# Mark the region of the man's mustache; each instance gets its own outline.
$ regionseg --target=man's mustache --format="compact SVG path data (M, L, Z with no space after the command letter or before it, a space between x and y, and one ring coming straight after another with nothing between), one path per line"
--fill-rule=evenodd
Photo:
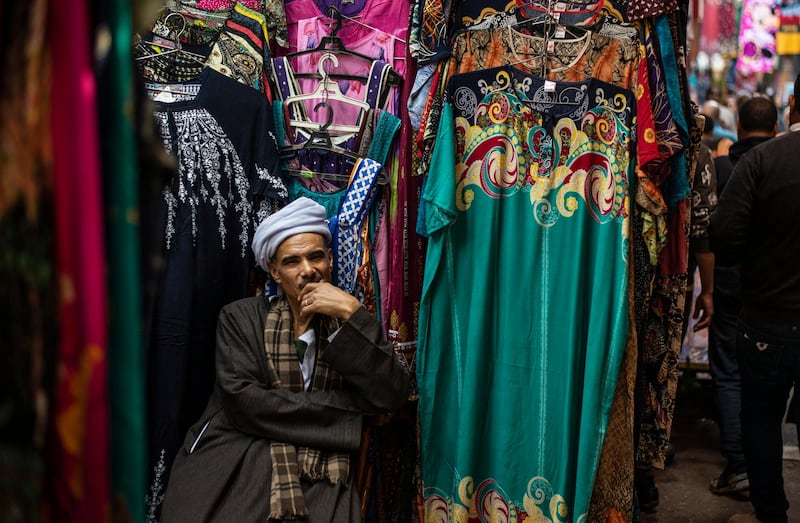
M302 277L299 286L300 291L309 283L317 283L322 281L322 276L316 273L309 277Z

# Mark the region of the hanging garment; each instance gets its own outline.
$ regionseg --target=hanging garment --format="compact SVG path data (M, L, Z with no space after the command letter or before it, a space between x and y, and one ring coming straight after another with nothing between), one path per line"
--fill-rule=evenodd
M417 325L424 261L424 238L413 234L418 217L419 202L423 177L417 175L412 166L413 154L412 143L416 135L411 124L409 111L401 110L402 123L396 147L396 162L393 166L390 190L390 199L387 206L388 212L390 249L383 294L384 322L387 328L387 339L398 344L397 348L402 351L410 366L414 359L418 329ZM412 82L406 80L401 87L401 100L409 100L413 87ZM411 397L417 396L415 386Z
M357 160L353 168L350 181L337 214L328 222L332 235L331 247L336 261L333 273L333 283L349 293L353 293L356 285L357 269L360 263L362 247L360 239L360 233L376 194L376 183L381 164L368 158Z
M288 107L284 104L277 105L282 109L282 114L275 119L280 121L281 146L305 143L309 137L309 131L298 128L292 128L291 121L314 122L310 117L320 102L327 103L332 114L332 123L352 124L357 123L364 125L367 116L361 107L334 99L312 98ZM370 66L367 83L363 85L358 97L348 96L374 109L384 109L388 103L391 95L387 81L391 65L381 61L375 61ZM273 59L273 68L274 82L277 88L276 97L283 101L303 92L289 60L285 56ZM310 149L298 152L299 163L306 169L320 172L339 173L349 173L349 166L345 166L339 154L322 154L317 150ZM341 142L336 141L338 146L351 151L356 151L359 140L359 136L353 136Z
M410 24L409 47L411 54L420 66L433 64L450 55L450 35L448 31L448 20L450 13L450 1L436 0L416 0L413 5Z
M267 37L266 20L263 14L248 9L238 2L231 11L223 27L219 31L203 26L188 25L189 30L167 26L166 21L175 12L164 10L154 24L153 33L144 35L134 46L134 55L145 79L152 82L174 83L195 81L206 66L262 92L269 91L265 82L265 75L270 59ZM183 40L184 35L200 43L182 42L180 51L174 53L169 46L171 41ZM163 43L154 47L146 42Z
M377 29L355 32L346 40L337 33L337 37L341 37L347 50L362 54L384 62L390 63L401 76L405 75L406 65L402 45L398 45L402 37ZM330 24L325 22L322 18L315 17L308 19L298 20L297 24L300 30L297 35L297 50L314 49L323 38L331 34ZM353 74L366 74L369 64L362 60L344 55L339 70ZM321 53L296 56L292 60L295 71L317 71L317 61ZM308 81L300 79L301 86Z
M590 77L629 89L635 85L639 58L638 39L618 38L587 31L579 37L550 40L553 49L548 51L548 43L544 38L523 33L512 28L470 31L457 36L453 44L453 68L451 74L475 71L484 68L498 67L509 64L540 76L544 69L550 78L566 81L583 81Z
M240 3L236 3L233 8L207 58L205 65L261 92L269 92L265 80L270 61L267 20L262 13L249 9Z
M417 366L425 511L441 519L459 520L477 512L482 519L531 517L543 521L585 521L620 362L628 335L627 277L629 222L629 179L633 175L632 134L636 102L630 92L596 80L552 85L509 66L455 76L450 80L430 175L423 194L429 239L420 317L420 341Z
M286 30L286 17L283 6L283 3L277 0L243 0L234 4L231 0L199 0L196 5L200 9L211 11L221 11L239 8L240 7L256 12L263 13L267 22L265 28L265 32L270 38L274 38L278 45L286 48L286 41L288 36Z
M340 38L348 49L360 42L370 42L376 35L378 47L385 48L386 56L383 60L389 62L388 56L398 57L395 62L390 62L402 74L406 43L408 39L408 33L410 5L409 0L354 0L350 2L341 2L337 0L290 0L285 3L287 17L290 22L288 29L290 51L298 51L308 48L310 41L315 47L322 36L330 35L333 29L337 27L336 36ZM336 7L341 14L341 18L338 22L327 16L329 7ZM368 51L364 54L375 56Z
M639 327L640 350L644 367L642 374L640 397L641 411L638 418L640 424L636 458L638 463L650 464L663 468L673 418L678 376L678 358L681 350L688 265L689 206L688 201L690 182L687 169L687 147L691 140L684 110L676 51L668 20L663 16L645 25L646 41L650 66L656 63L652 57L659 56L658 64L663 68L663 109L673 116L673 129L667 131L672 137L665 150L675 153L665 165L666 178L660 183L668 209L666 220L666 239L659 255L659 263L651 275L648 266L641 265L640 270L651 277L648 292L642 296L647 297L647 311ZM648 218L647 212L642 214L643 220Z
M629 0L626 13L627 18L624 20L629 22L662 15L674 12L679 10L679 4L678 0Z
M108 312L106 267L105 224L100 158L100 138L97 126L97 93L91 51L86 35L93 31L88 4L51 3L31 16L52 16L58 23L48 25L46 40L36 42L48 50L47 73L54 87L46 108L52 151L51 166L35 164L50 173L48 193L52 194L52 213L46 216L54 221L50 243L40 245L55 257L53 264L18 262L23 268L56 271L59 292L44 299L54 302L58 338L41 340L47 348L38 347L40 355L58 359L47 390L53 402L48 406L47 465L43 489L52 514L63 521L99 521L111 506L109 445L108 378L107 366L110 351L107 327ZM4 418L14 420L19 406L12 403L8 392L17 377L4 378ZM2 520L23 519L20 513L3 497ZM13 304L32 314L32 295L26 295L24 304ZM2 482L25 482L25 477L2 477ZM32 374L45 362L37 361L26 371ZM7 355L8 333L3 333L3 351ZM46 277L29 275L29 283ZM26 340L29 351L37 350L30 340ZM22 443L33 451L32 440ZM40 519L48 519L43 509ZM14 261L4 266L15 267ZM26 123L27 114L20 123Z
M207 68L200 76L194 92L181 95L178 101L157 100L155 113L166 149L178 158L179 174L164 187L161 204L164 265L153 321L153 331L148 344L150 432L150 456L163 473L153 478L151 515L157 511L158 493L154 488L164 486L166 472L189 425L196 421L204 408L214 383L214 347L216 318L222 306L246 295L249 273L254 264L250 244L255 226L284 202L287 196L283 181L278 177L276 144L274 139L270 107L262 93Z
M562 25L576 27L592 26L598 22L601 15L601 10L604 0L562 0L555 2L551 0L516 0L515 4L519 10L522 19L542 21L557 17L557 22Z

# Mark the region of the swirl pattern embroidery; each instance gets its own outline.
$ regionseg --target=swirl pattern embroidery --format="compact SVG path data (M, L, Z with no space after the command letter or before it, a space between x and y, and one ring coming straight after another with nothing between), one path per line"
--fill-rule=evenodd
M474 201L476 188L490 198L504 198L521 191L529 192L534 218L543 227L553 226L560 218L571 218L583 203L591 217L599 223L606 223L629 216L628 179L631 131L619 116L629 109L623 96L605 100L586 111L575 121L573 113L557 121L550 133L542 125L544 116L515 94L500 89L488 92L476 109L473 124L463 117L456 117L456 202L460 211L467 212Z
M571 518L568 504L562 495L556 493L548 480L542 477L534 477L528 483L521 505L513 501L493 479L485 479L475 488L473 477L466 477L458 484L458 499L453 499L433 489L426 493L424 504L426 523L564 523L571 520L577 523L587 523L587 513Z

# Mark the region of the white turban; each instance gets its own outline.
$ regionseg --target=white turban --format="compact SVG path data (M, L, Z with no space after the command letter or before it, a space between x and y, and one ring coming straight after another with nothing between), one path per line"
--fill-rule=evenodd
M316 233L324 236L328 243L331 239L331 234L326 221L326 212L323 206L306 197L300 197L285 207L263 220L256 230L252 243L252 247L257 263L268 273L268 263L274 255L281 243L289 237L302 233Z

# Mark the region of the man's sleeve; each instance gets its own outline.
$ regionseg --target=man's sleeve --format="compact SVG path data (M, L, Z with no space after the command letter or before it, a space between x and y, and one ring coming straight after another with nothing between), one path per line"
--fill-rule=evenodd
M705 145L701 147L693 183L691 212L692 216L690 240L693 252L709 252L708 229L711 215L717 206L716 179L716 168L709 149Z
M389 412L401 407L408 397L409 373L400 356L394 353L393 346L384 340L380 324L362 306L343 325L321 356L330 366L338 371L348 383L354 387L375 413Z
M755 151L748 154L738 161L722 194L718 205L711 217L709 228L709 238L711 249L715 254L716 264L725 266L740 264L747 245L759 174L760 152Z
M270 388L266 381L266 358L263 354L262 318L255 314L246 314L236 303L223 309L220 315L217 330L217 381L225 411L232 424L242 432L258 437L321 449L340 450L357 450L360 444L362 411L353 392L347 390L329 391L297 392Z

